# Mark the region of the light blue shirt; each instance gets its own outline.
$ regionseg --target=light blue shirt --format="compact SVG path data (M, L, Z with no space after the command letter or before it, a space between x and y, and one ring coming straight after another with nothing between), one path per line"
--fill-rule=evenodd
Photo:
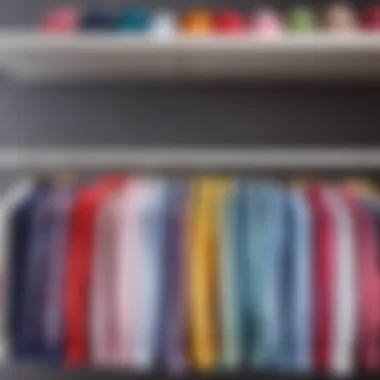
M285 225L286 231L286 242L284 248L282 280L282 344L279 354L282 369L294 372L304 372L312 370L312 306L312 256L311 215L305 195L299 190L293 190L288 194L286 205Z
M280 306L281 298L281 256L283 252L284 230L284 194L281 188L271 185L250 183L248 190L249 233L247 237L247 244L249 263L251 298L254 332L254 343L251 355L251 362L256 369L274 369L278 360L278 351L281 339L281 310Z
M137 351L137 367L143 369L150 369L155 363L159 336L160 316L160 306L162 302L163 280L163 273L161 264L163 259L165 215L167 185L164 181L151 179L143 181L143 186L145 186L146 196L140 210L139 216L140 230L140 249L138 281L139 305L135 305L140 311L140 327Z

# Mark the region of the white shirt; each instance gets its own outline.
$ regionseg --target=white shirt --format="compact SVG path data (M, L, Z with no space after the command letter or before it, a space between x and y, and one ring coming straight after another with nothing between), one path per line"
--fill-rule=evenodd
M164 183L160 181L146 179L130 180L123 193L119 215L120 226L117 247L118 272L115 279L118 303L117 320L119 335L121 341L120 350L119 364L136 369L148 369L153 363L155 350L154 341L157 333L158 307L160 300L160 269L158 263L160 263L159 244L160 235L157 229L160 225L159 219L160 209L163 203Z

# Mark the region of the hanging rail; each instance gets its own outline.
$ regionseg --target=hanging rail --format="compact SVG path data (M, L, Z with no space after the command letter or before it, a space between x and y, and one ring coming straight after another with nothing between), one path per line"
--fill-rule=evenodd
M188 169L224 169L231 170L235 169L322 170L330 169L345 170L380 170L380 147L367 149L345 148L254 148L247 149L213 148L170 148L165 148L71 148L67 149L59 148L52 148L14 149L0 148L0 170L45 170L68 169L91 170L134 169L171 169L175 170Z

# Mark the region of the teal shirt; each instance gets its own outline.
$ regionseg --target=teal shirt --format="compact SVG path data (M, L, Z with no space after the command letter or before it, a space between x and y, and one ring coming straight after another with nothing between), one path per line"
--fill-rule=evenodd
M224 201L221 206L221 219L219 232L220 240L220 258L219 262L220 268L220 303L221 311L221 368L233 369L241 363L241 345L240 322L239 318L240 314L240 310L238 292L238 284L237 280L239 273L237 252L237 241L238 237L237 224L238 210L237 187L224 199Z

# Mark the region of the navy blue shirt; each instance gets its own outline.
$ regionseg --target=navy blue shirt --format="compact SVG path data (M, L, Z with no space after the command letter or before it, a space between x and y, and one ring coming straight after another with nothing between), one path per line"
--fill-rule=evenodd
M25 341L23 324L25 320L26 291L26 279L28 264L28 253L32 237L32 229L34 214L40 199L45 194L46 188L43 186L31 191L19 205L15 209L11 216L10 231L10 251L9 264L10 284L9 288L11 293L9 309L11 341L11 348L13 355L17 358L25 358L30 356Z

